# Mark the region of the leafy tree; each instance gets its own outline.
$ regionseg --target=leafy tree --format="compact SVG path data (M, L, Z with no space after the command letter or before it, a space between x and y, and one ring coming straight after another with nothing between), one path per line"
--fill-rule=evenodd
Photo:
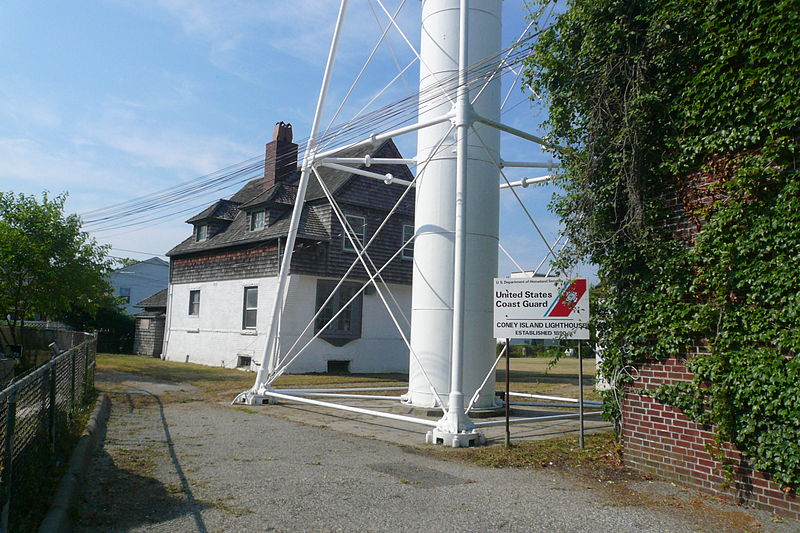
M113 257L115 267L122 268L135 265L141 262L140 260L124 257Z
M787 489L800 487L800 213L800 108L797 103L800 92L800 11L797 0L571 0L567 11L542 33L527 64L527 80L547 102L550 114L545 126L562 159L561 183L564 192L552 203L564 222L571 244L563 261L588 260L597 264L603 290L594 319L604 345L604 374L619 376L627 365L687 354L695 345L706 347L687 359L695 382L653 391L652 396L678 407L697 422L714 424L719 439L735 443L751 464ZM683 220L690 220L697 232L682 232ZM608 401L608 412L615 415L615 403Z
M75 215L64 216L65 194L52 198L45 192L39 201L35 196L5 192L0 195L0 312L8 327L8 337L3 339L5 344L19 345L19 328L36 313L46 316L59 316L74 308L93 310L105 293L111 292L104 276L110 265L106 255L108 247L100 246L81 229L80 219Z
M77 330L98 332L98 351L112 353L132 353L135 333L135 318L124 311L120 298L116 297L109 293L102 296L97 303L96 307L88 310L75 307L61 318L64 322Z

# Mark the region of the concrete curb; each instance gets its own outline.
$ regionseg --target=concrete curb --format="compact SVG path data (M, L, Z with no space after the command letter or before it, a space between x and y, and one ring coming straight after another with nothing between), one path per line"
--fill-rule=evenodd
M84 477L92 456L104 433L110 410L110 401L106 395L101 394L98 398L85 430L79 439L69 461L67 471L61 481L48 511L38 530L39 533L66 533L72 530L71 512L77 502Z

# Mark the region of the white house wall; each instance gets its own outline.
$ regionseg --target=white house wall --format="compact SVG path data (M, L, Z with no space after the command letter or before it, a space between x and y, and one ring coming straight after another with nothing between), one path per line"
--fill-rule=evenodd
M173 284L168 312L169 317L164 354L165 359L173 361L186 361L214 366L236 367L239 356L253 357L253 361L261 361L271 318L271 304L277 284L277 277L225 281ZM287 373L326 372L328 360L349 361L350 372L408 372L408 349L397 331L377 293L363 295L362 322L362 336L340 347L316 338L288 369ZM315 314L317 276L291 275L289 281L289 292L280 332L282 358L286 361L286 353ZM244 287L259 286L257 330L242 330ZM410 317L411 301L411 286L390 284L390 289L406 315ZM189 292L200 289L200 307L198 316L189 315ZM304 345L315 334L312 324L292 353ZM408 334L408 326L400 314L396 312L398 321Z
M391 320L378 294L363 294L362 323L362 336L341 347L337 347L321 339L315 339L307 349L292 364L288 371L292 373L319 372L327 371L327 360L342 360L350 362L349 370L356 373L393 372L408 372L408 349ZM286 350L293 344L315 313L317 277L292 275L290 279L289 297L281 327L281 347L282 357L286 357ZM411 300L411 287L406 285L389 284L390 289L406 316L410 318ZM312 325L295 350L303 346L315 333ZM408 336L408 326L399 313L395 312L399 323L406 328L404 333Z
M237 280L203 282L171 285L172 292L168 310L168 332L165 339L165 359L173 361L190 362L214 366L236 367L239 356L246 356L258 360L263 351L271 317L270 303L277 285L277 277ZM243 317L244 287L259 287L257 325L255 330L242 329ZM194 290L200 290L199 314L189 316L189 293Z

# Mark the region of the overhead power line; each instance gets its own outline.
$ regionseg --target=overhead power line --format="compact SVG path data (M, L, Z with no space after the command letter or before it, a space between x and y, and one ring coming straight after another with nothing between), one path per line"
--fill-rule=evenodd
M149 224L156 224L179 215L197 211L209 205L208 197L214 193L223 193L263 175L265 162L263 156L257 156L192 180L132 199L82 213L85 229L92 231L108 231ZM446 94L454 95L460 86L458 72L454 73L423 89L342 124L333 127L317 139L317 149L346 145L363 139L371 134L388 131L405 125L415 120L419 114L441 105ZM499 79L521 64L529 54L528 45L541 31L521 39L500 52L476 62L468 68L466 85L476 89L493 77ZM299 157L301 161L308 147L308 138L297 141ZM293 155L278 157L277 165L289 163L288 159ZM191 206L186 204L194 199ZM202 197L202 203L196 203Z

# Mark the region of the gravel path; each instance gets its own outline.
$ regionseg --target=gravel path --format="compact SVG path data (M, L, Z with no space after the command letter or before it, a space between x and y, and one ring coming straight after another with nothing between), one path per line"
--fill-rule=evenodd
M94 458L76 531L186 532L341 531L598 532L648 532L743 531L759 519L762 524L756 531L791 531L788 524L769 524L769 518L714 504L664 484L653 484L654 493L634 496L592 481L570 479L557 472L482 468L458 462L437 460L411 448L273 418L258 410L202 402L164 403L144 385L112 395L112 410L104 448Z

